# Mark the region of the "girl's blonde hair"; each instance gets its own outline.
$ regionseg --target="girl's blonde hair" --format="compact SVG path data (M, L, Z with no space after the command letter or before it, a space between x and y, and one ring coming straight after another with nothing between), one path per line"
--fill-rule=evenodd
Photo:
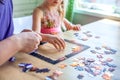
M65 7L64 1L65 0L63 0L59 6L58 7L58 11L62 19L64 18L65 14L65 9L64 5Z

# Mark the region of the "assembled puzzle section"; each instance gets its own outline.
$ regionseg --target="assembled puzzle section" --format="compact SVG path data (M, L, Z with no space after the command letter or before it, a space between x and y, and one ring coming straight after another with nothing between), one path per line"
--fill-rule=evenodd
M30 53L30 55L31 55L38 58L43 60L52 64L56 64L69 58L77 54L78 54L83 51L89 48L89 46L78 43L72 40L70 40L64 39L66 43L66 47L65 50L61 51L57 51L57 49L54 49L56 48L52 45L48 43L45 44L41 46L40 47L38 50L38 51Z

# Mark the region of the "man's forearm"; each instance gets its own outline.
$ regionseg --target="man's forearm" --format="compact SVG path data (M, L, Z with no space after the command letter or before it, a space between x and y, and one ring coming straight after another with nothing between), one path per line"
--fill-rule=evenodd
M0 65L2 65L4 63L11 57L16 53L19 51L20 51L20 46L21 48L19 41L19 37L16 37L16 35L13 36L8 38L2 41L0 41Z

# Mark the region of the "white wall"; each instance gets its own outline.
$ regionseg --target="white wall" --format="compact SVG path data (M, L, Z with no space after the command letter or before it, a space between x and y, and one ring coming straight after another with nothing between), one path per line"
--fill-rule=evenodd
M43 2L43 0L13 0L14 12L14 17L18 17L27 16L32 14L33 10L35 7Z

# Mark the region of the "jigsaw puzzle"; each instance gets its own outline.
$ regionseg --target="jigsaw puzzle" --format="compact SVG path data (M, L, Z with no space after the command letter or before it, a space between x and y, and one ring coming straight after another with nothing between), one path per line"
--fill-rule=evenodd
M73 56L80 53L81 52L89 48L89 46L81 44L72 40L64 39L66 43L66 47L65 50L61 51L57 51L52 44L47 43L43 45L40 46L38 50L39 51L33 52L30 54L31 55L38 58L48 62L52 64L56 64Z

